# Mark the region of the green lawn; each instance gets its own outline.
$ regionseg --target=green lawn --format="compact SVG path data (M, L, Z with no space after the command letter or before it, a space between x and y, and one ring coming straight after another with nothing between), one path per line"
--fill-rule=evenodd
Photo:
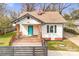
M75 44L70 41L66 39L62 41L49 41L47 42L48 46L48 49L51 50L57 50L70 51L79 51L79 47L75 45Z
M11 32L9 33L8 33L4 35L0 35L0 46L9 46L9 43L12 37L12 36L16 34L15 32Z
M49 41L47 42L48 46L48 49L51 50L57 50L70 51L79 51L79 47L74 44L70 41L66 39L62 41ZM0 35L0 46L9 46L9 43L13 35L17 35L16 34L15 32L9 32L11 33L7 33L6 35Z

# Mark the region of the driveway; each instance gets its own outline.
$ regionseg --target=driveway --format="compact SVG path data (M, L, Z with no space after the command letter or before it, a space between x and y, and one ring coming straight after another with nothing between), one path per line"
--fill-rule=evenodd
M75 52L67 51L56 51L48 50L48 56L79 56L79 52Z
M74 37L73 37L67 39L69 40L78 46L79 46L79 35Z
M66 38L78 46L79 46L79 35L75 35L67 32L64 32L64 37Z
M76 36L73 34L68 32L64 32L64 37L66 38L70 38Z

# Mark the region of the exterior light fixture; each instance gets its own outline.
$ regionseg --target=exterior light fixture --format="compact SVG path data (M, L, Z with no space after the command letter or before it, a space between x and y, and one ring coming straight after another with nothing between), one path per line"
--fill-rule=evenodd
M13 26L16 26L16 24L13 24Z

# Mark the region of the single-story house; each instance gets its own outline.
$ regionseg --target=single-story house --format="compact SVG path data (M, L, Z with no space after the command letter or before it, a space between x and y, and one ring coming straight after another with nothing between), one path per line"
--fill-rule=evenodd
M51 11L46 12L40 11L34 11L30 12L25 12L19 16L16 20L13 21L14 24L16 24L17 37L20 33L21 36L32 37L38 36L42 39L43 38L47 40L63 40L63 34L64 36L63 31L63 26L66 22L64 18L58 13L60 12L54 11L53 12Z

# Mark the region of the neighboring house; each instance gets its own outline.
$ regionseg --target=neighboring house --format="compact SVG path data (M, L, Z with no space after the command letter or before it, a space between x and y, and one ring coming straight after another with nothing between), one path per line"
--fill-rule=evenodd
M39 12L34 11L32 12L26 12L20 15L17 19L12 22L15 24L16 24L17 34L18 36L20 33L21 36L32 37L38 36L42 39L51 40L63 40L63 34L64 36L63 31L63 26L66 22L64 18L58 13L60 12L49 12L37 11Z
M77 19L77 21L76 19L74 23L78 30L79 28L79 19Z

